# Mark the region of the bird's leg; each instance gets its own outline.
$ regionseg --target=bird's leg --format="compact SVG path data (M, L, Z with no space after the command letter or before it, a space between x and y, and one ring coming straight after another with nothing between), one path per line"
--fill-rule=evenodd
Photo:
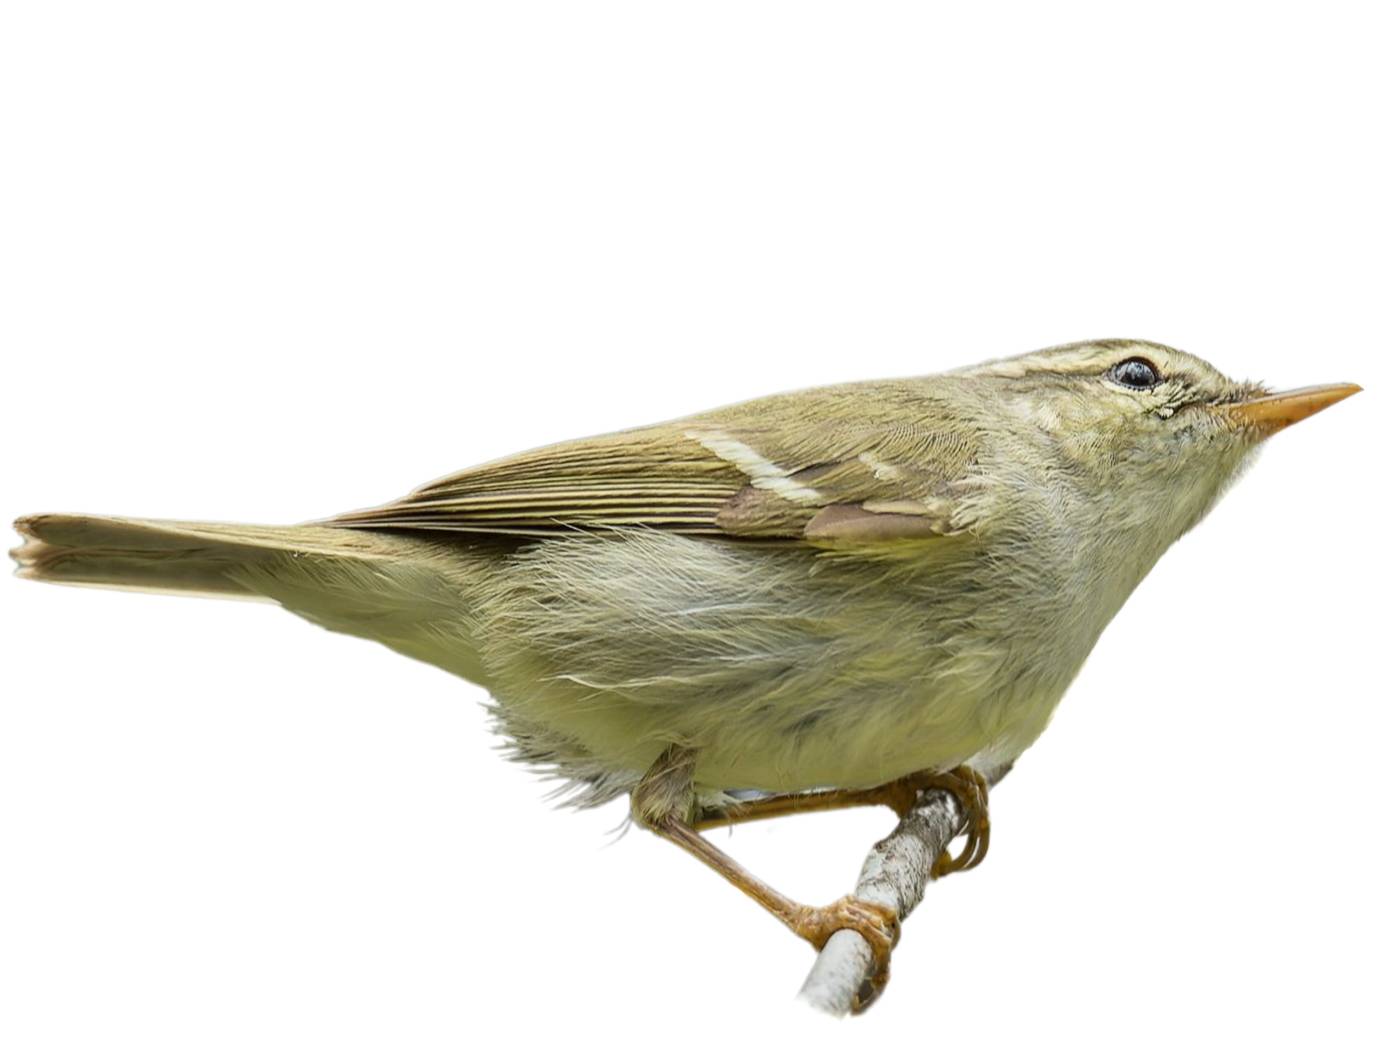
M694 811L693 778L695 751L674 746L663 753L645 775L630 797L634 820L676 844L719 873L818 950L840 929L854 929L868 942L875 962L869 991L859 996L863 1004L877 996L887 981L891 951L900 933L896 910L849 895L821 908L799 904L756 877L698 832L688 819Z
M962 826L958 833L966 836L965 846L957 857L952 858L948 852L937 861L934 871L936 877L977 866L987 854L990 837L987 803L988 785L982 774L967 766L962 766L946 772L921 771L868 789L834 789L776 795L701 811L694 819L694 828L701 830L743 822L866 805L886 805L901 817L913 807L918 796L927 789L940 788L952 794L961 806Z
M660 835L675 843L715 870L819 951L834 933L842 929L853 929L861 934L870 947L874 962L870 992L860 1000L873 1000L888 981L891 952L900 935L898 916L894 908L847 895L825 906L808 906L793 900L756 877L685 822L674 818L665 818L650 826Z
M897 781L867 789L836 789L768 795L719 807L702 808L695 816L694 825L699 831L746 822L771 819L805 813L821 812L858 806L877 805L889 806L901 816L909 809L915 797L899 787Z

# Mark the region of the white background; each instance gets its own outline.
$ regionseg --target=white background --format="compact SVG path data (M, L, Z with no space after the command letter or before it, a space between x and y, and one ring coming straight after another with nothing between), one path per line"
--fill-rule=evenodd
M1377 29L1365 5L737 3L665 4L10 4L0 40L4 479L0 515L45 509L286 523L388 499L430 477L532 445L652 421L783 388L933 370L1089 336L1150 336L1281 387L1348 379L1375 389L1280 437L1204 526L1170 552L1108 631L1044 737L994 796L994 852L979 871L942 882L907 926L887 997L854 1028L877 1033L1376 1032L1377 898L1377 430L1380 246ZM624 811L553 812L533 777L498 758L474 686L260 605L75 590L1 581L0 1029L9 1034L445 1034L487 1029L663 1033L819 1024L792 1001L811 951L701 866L640 831L610 844ZM849 889L866 847L891 826L882 810L736 829L728 845L786 891L822 903Z

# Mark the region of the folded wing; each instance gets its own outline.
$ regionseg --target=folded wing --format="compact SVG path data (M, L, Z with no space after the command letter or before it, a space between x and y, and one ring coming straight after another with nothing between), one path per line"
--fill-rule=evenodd
M344 527L490 534L527 537L559 535L579 530L642 527L687 534L827 543L916 539L956 532L963 524L956 511L964 493L961 481L975 469L979 433L909 382L882 382L805 392L759 400L660 425L549 446L469 469L433 482L392 503L340 516L330 524ZM869 394L867 408L857 407L859 393ZM871 420L856 417L864 409Z

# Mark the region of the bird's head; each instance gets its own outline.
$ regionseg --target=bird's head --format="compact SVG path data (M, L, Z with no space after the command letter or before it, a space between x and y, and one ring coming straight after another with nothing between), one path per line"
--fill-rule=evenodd
M1166 543L1181 535L1206 512L1264 438L1360 390L1355 384L1337 384L1273 393L1258 383L1234 381L1194 355L1150 342L1134 340L1100 340L1057 347L968 368L963 373L989 386L989 398L1005 411L1006 422L1036 436L1073 483L1088 491L1112 527L1151 523L1162 530Z

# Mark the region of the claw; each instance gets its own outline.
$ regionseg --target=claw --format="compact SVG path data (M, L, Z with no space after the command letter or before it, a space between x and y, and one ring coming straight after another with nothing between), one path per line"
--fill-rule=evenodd
M962 823L957 835L965 835L966 841L958 855L953 856L947 851L938 858L932 869L933 878L976 867L987 856L990 840L990 825L988 811L988 784L981 774L966 765L933 777L928 786L944 789L955 797L961 806Z

